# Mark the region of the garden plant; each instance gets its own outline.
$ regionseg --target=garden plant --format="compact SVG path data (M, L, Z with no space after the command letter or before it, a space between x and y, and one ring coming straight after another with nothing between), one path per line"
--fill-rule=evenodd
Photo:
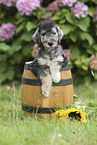
M97 80L97 0L32 0L0 0L0 145L27 145L69 145L96 145L97 143L97 82L94 80ZM22 77L25 61L33 61L39 45L33 43L32 36L36 29L39 22L46 18L47 18L55 21L58 26L62 29L64 35L61 43L60 48L66 53L69 60L72 72L73 77L74 89L73 104L67 108L62 108L62 106L59 106L60 109L53 113L51 118L44 118L46 119L38 118L35 114L31 114L31 116L25 114L21 107L21 84L20 82ZM72 115L76 116L74 119Z
M21 78L23 70L24 62L26 61L33 60L33 58L31 54L33 46L34 47L36 47L33 42L32 39L32 34L34 34L36 28L38 23L45 18L48 18L54 20L63 31L64 35L63 39L62 40L61 46L63 50L67 50L69 56L71 53L70 65L71 63L71 68L75 75L77 75L82 76L83 80L88 81L89 82L92 78L97 81L97 24L97 1L95 0L90 0L92 1L86 0L52 0L48 1L40 0L28 0L30 1L24 0L1 0L0 3L0 83L2 83L8 80L18 79Z

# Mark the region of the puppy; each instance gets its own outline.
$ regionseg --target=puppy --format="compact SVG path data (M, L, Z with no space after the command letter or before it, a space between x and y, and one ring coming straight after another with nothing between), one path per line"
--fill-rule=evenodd
M60 72L60 68L61 70L62 66L67 65L68 61L66 56L60 48L59 44L63 36L63 32L62 31L54 21L46 19L44 19L39 23L36 31L32 37L33 41L39 45L39 48L37 53L35 59L31 65L31 70L36 76L37 77L41 80L42 86L42 95L43 93L44 97L48 97L49 96L52 84L52 82L57 83L60 81L61 77ZM45 71L48 69L49 69L49 71Z

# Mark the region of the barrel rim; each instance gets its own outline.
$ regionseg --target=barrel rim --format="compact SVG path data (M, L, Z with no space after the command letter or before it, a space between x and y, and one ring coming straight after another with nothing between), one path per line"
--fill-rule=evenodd
M27 70L32 70L31 67L32 62L34 61L30 61L31 63L27 62L29 63L25 62L24 69ZM62 67L60 70L61 71L65 71L70 70L70 64L68 63L67 65ZM50 71L49 68L46 68L45 71Z

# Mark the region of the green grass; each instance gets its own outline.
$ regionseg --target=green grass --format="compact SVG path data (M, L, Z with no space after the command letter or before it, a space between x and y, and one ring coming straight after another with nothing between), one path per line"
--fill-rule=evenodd
M0 87L0 145L76 145L74 144L81 145L96 145L97 143L97 116L95 110L94 112L90 111L88 116L87 114L87 121L85 124L81 123L74 122L69 120L64 121L60 120L54 120L54 118L39 119L38 117L30 116L25 116L24 113L21 108L21 97L20 99L21 93L21 88L20 84L14 84L14 83L10 85L4 85ZM74 94L76 94L86 105L89 101L96 102L97 102L97 84L96 82L94 83L89 84L91 85L86 85L82 84L78 85L74 84Z

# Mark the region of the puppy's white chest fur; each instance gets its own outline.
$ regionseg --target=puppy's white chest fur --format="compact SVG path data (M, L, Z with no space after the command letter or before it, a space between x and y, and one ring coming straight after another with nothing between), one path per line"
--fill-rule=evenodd
M52 61L49 59L45 59L41 57L42 58L39 58L37 59L39 64L41 65L45 65L50 66L50 65Z
M61 56L57 56L59 57L52 59L54 60L50 60L50 58L46 58L46 59L41 57L37 59L39 64L42 65L46 65L50 67L54 62L56 66L57 61L58 62L61 62L65 59Z

